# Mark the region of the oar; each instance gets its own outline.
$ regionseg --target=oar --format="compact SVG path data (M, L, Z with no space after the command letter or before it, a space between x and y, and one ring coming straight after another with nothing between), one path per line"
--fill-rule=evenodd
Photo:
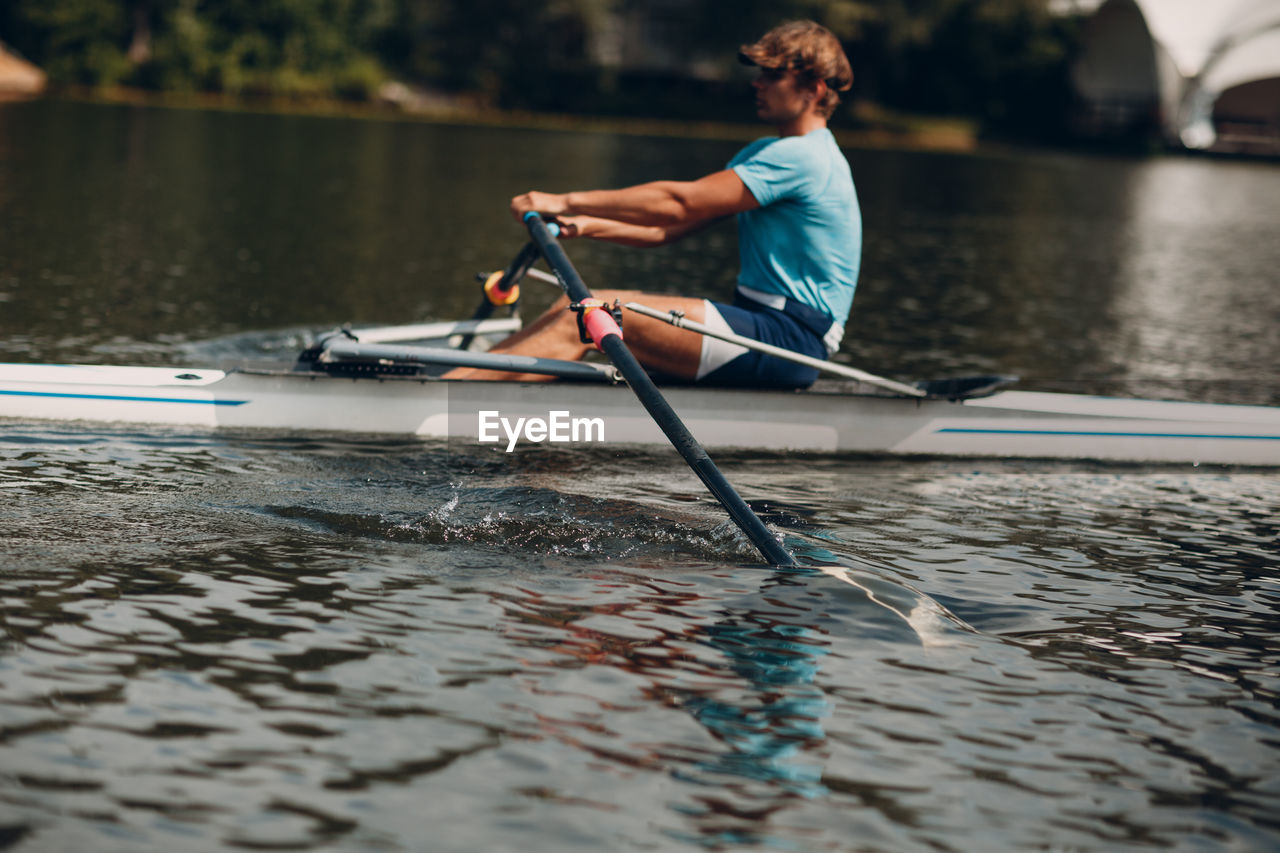
M483 320L489 317L496 306L515 305L519 298L519 281L524 277L538 257L538 247L531 242L525 245L502 273L491 273L483 284L484 298L470 319ZM470 334L463 337L458 348L464 350L469 348L475 336Z
M689 320L679 311L663 312L632 301L623 306L632 311L667 323L678 328L686 329L776 357L815 368L821 371L845 377L912 397L928 397L924 390L859 370L760 342L753 339L712 329L703 324Z
M639 400L675 448L770 564L777 566L792 566L796 563L731 485L664 398L623 340L621 331L608 310L597 307L583 307L583 326L592 339L618 369ZM524 221L537 248L556 274L558 282L572 302L581 305L593 299L591 293L539 214L532 212L525 215Z
M700 323L686 319L683 315L677 312L662 312L634 302L624 305L627 309L665 322L678 328L682 328L793 362L816 368L821 371L845 377L912 397L927 397L929 393L924 390L854 368L811 357L797 352L763 343L750 338L714 330ZM554 277L535 269L527 271L528 277L555 284L559 283Z

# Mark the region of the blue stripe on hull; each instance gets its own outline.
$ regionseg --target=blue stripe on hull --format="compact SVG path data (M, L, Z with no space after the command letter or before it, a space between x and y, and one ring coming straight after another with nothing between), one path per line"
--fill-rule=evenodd
M185 404L223 406L239 406L249 402L248 400L200 399L97 394L23 391L0 390L0 396L9 396L108 401Z
M1076 437L1145 438L1236 440L1252 440L1275 441L1280 440L1280 435L1205 434L1183 433L1129 432L1110 431L1022 429L1002 428L971 428L951 427L937 430L937 433L987 435L1047 436Z

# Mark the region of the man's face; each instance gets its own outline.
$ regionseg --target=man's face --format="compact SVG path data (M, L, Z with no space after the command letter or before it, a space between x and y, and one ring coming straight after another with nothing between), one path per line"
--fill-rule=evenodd
M753 80L752 85L756 92L755 102L758 116L764 122L776 124L790 121L801 115L813 100L813 93L799 84L796 73L789 70L760 68L757 77Z

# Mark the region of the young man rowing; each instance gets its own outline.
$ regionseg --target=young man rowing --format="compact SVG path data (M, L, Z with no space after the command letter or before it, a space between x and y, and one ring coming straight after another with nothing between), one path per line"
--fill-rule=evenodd
M829 31L811 22L793 22L777 27L740 52L739 59L760 69L754 85L758 118L777 127L777 137L757 140L738 152L726 169L693 181L659 181L616 190L579 191L560 194L532 191L513 198L510 209L518 221L531 210L560 223L562 237L585 237L648 248L670 243L735 213L738 217L741 269L732 306L703 299L627 291L599 290L594 296L607 301L637 301L663 312L678 310L688 319L818 358L828 358L838 347L855 290L861 255L861 216L848 165L826 125L843 91L851 87L852 71L839 43ZM642 315L627 313L623 335L632 352L648 369L683 380L757 387L806 387L816 378L817 370L673 327ZM493 352L579 360L591 349L579 339L576 317L563 298L527 328L494 347ZM469 369L450 371L448 378L541 380L548 377Z

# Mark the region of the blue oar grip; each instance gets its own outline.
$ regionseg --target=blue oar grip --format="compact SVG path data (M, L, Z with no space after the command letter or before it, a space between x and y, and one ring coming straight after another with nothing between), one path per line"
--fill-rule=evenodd
M557 223L551 222L545 222L546 225L552 237L558 237L561 229ZM541 219L541 214L535 211L529 211L524 216L522 221L527 224L531 218L537 217Z

